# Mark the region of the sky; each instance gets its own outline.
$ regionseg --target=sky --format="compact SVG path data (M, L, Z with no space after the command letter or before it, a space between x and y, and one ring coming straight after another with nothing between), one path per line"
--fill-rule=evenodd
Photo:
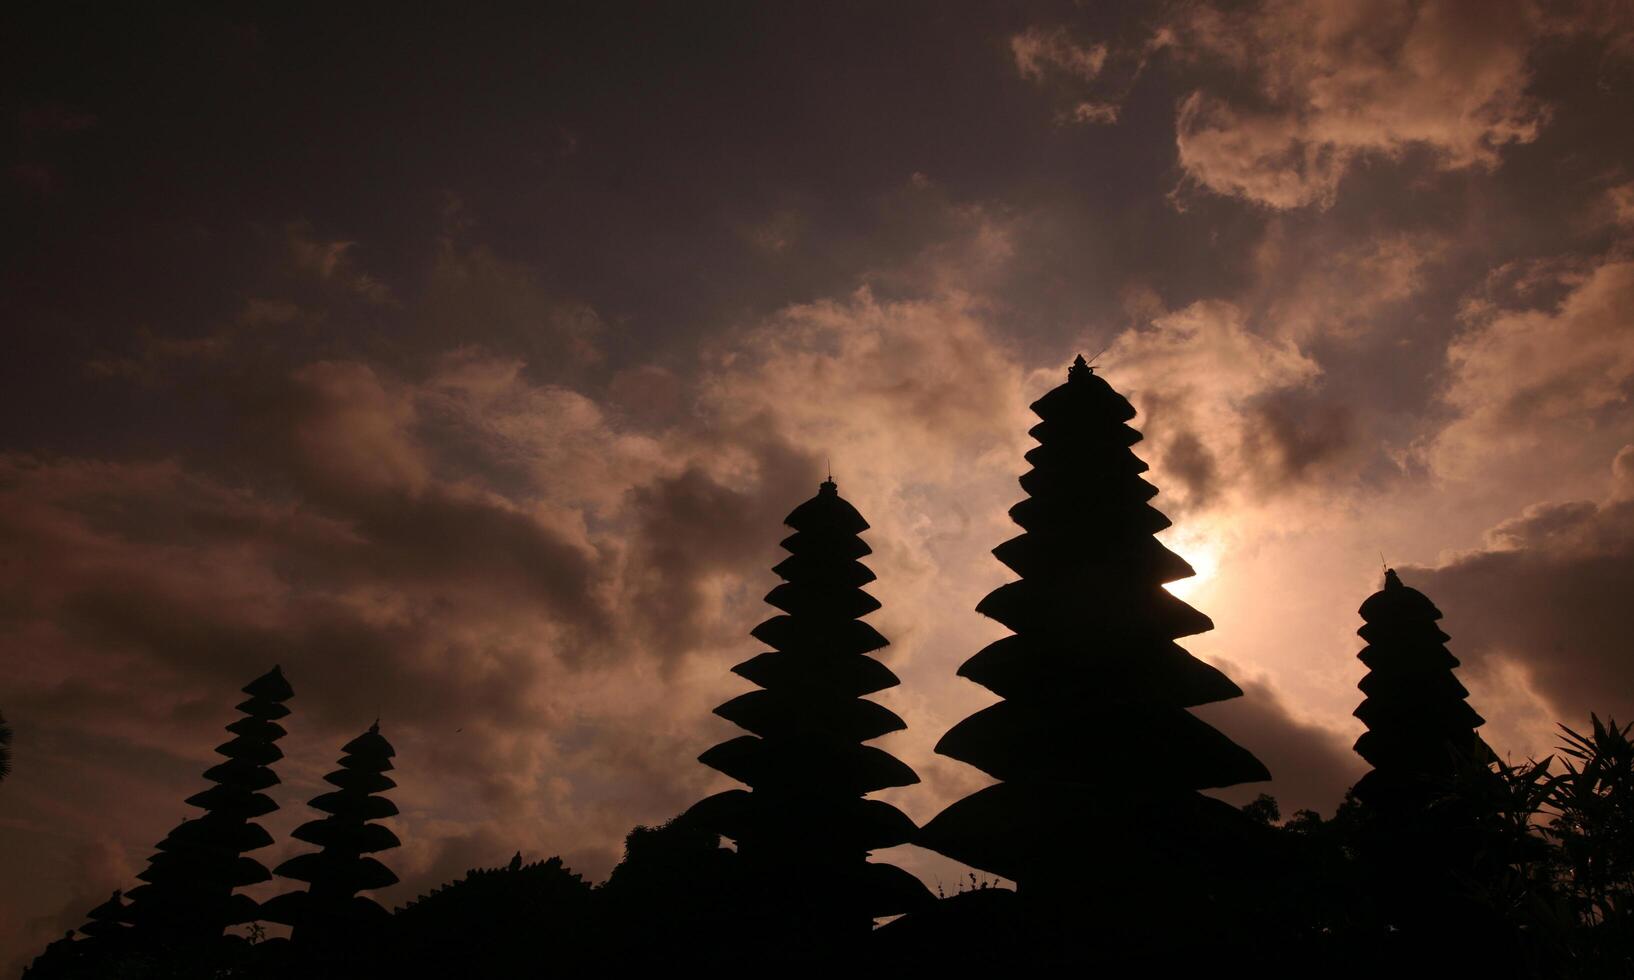
M876 697L908 722L878 743L917 770L921 784L881 794L921 823L989 779L930 750L948 727L996 698L953 672L1002 630L973 607L1011 574L987 553L1012 535L1032 402L1083 352L1135 406L1168 543L1200 571L1173 588L1217 624L1186 646L1228 672L1245 696L1195 711L1262 758L1275 779L1223 794L1330 813L1357 776L1359 607L1390 564L1437 603L1489 744L1512 760L1551 752L1555 723L1634 717L1634 666L1625 625L1634 561L1634 11L1619 0L1264 0L1247 3L558 4L520 12L290 4L225 11L59 5L7 10L0 34L0 663L0 709L16 730L14 774L0 787L0 970L16 967L135 875L198 788L243 684L278 663L294 687L267 865L305 848L286 839L345 743L376 720L398 751L394 905L476 866L557 854L592 881L606 877L631 826L660 823L730 782L694 759L735 730L710 709L750 687L727 668L753 654L785 515L831 473L868 521L883 658L904 683ZM907 846L879 854L951 890L966 869ZM1106 761L1141 765L1138 732Z

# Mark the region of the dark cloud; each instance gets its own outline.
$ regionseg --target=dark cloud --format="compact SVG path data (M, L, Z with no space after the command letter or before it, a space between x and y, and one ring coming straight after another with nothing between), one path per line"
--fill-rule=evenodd
M1350 749L1348 740L1332 729L1294 717L1285 701L1268 682L1252 679L1249 672L1233 664L1222 664L1222 669L1237 680L1245 695L1241 698L1190 709L1197 715L1254 753L1265 764L1273 779L1267 782L1241 785L1214 793L1223 799L1239 805L1264 792L1276 796L1285 817L1300 809L1311 809L1330 817L1350 786L1366 771L1366 763Z
M1442 625L1453 638L1451 648L1477 677L1497 676L1504 661L1520 665L1535 690L1548 700L1555 714L1570 723L1582 721L1589 710L1622 718L1634 717L1634 658L1630 658L1628 598L1634 591L1634 502L1624 499L1599 503L1585 501L1540 505L1492 530L1490 547L1462 555L1441 567L1402 569L1403 579L1431 596L1447 616Z

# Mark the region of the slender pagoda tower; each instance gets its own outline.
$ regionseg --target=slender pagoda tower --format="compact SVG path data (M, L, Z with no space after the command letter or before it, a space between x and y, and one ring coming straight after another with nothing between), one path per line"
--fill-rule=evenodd
M1358 610L1365 623L1357 632L1368 644L1357 656L1369 671L1358 685L1365 697L1353 714L1369 728L1355 743L1355 751L1374 767L1353 788L1360 802L1372 808L1422 811L1436 794L1444 794L1458 769L1470 763L1484 765L1497 758L1476 731L1485 721L1467 702L1469 693L1452 672L1460 663L1444 646L1450 638L1437 625L1443 614L1424 593L1404 585L1393 568L1385 571L1384 588L1370 596Z
M262 918L293 926L292 941L302 943L336 944L383 925L390 915L377 902L356 892L387 887L400 879L382 863L369 855L400 846L402 841L388 828L372 821L398 814L395 804L379 794L397 786L385 773L393 768L394 748L379 732L378 720L368 731L344 745L340 768L323 778L338 789L311 799L308 805L327 815L299 826L291 836L319 846L322 850L299 855L278 865L276 875L308 883L308 890L277 895L262 905Z
M1486 849L1482 824L1488 819L1491 800L1503 794L1488 766L1497 758L1476 731L1485 721L1467 702L1468 692L1452 673L1460 662L1444 646L1450 637L1437 626L1443 614L1425 594L1404 585L1394 570L1386 569L1384 587L1367 599L1358 610L1365 622L1357 632L1368 643L1358 656L1369 671L1359 685L1366 697L1354 713L1368 728L1354 748L1373 768L1352 788L1363 817L1355 845L1381 921L1404 931L1408 940L1434 948L1451 941L1455 955L1469 957L1468 945L1451 938L1477 928L1491 928L1491 907L1470 891L1468 883L1507 873Z
M765 599L784 613L759 624L750 634L773 649L734 667L732 671L762 687L724 703L714 713L752 732L710 748L698 760L751 787L726 791L699 802L683 817L735 841L741 865L757 893L765 896L767 916L795 923L828 941L867 936L874 918L907 912L932 900L918 879L891 865L868 862L869 851L909 842L917 831L911 821L891 804L863 798L870 792L919 782L915 772L885 751L862 743L905 727L899 716L864 697L900 683L894 673L869 655L889 642L860 618L880 607L862 588L876 576L858 560L872 551L858 536L870 526L829 480L784 519L795 532L781 543L790 555L773 569L784 580Z
M1020 894L1052 901L1112 889L1125 902L1134 883L1161 880L1171 891L1237 845L1243 819L1237 810L1196 791L1270 778L1257 758L1187 711L1188 707L1241 696L1241 690L1217 669L1193 657L1174 640L1213 628L1210 620L1161 587L1195 572L1152 536L1172 523L1147 503L1158 491L1139 475L1149 468L1129 448L1143 437L1126 423L1136 411L1078 356L1063 383L1030 406L1042 421L1029 431L1041 443L1025 455L1032 468L1019 481L1030 496L1009 511L1024 533L993 549L995 556L1021 578L992 591L976 608L1015 632L977 652L957 672L1004 698L953 727L937 745L936 752L969 763L1001 781L952 804L923 828L919 844L1016 882Z
M292 689L277 666L242 689L250 697L236 707L245 716L226 727L235 737L214 750L227 759L203 773L215 785L186 799L186 804L205 810L203 816L183 822L169 833L138 878L146 882L128 892L127 918L142 941L161 944L201 942L220 935L225 927L257 919L257 902L233 889L270 880L266 867L244 853L272 844L272 837L253 820L278 808L262 791L280 782L270 766L284 756L274 743L286 733L276 720L290 713L283 703L293 697Z

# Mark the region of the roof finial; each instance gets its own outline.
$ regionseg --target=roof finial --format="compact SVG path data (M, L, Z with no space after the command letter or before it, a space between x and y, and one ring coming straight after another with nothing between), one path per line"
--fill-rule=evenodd
M1068 380L1073 381L1093 375L1093 369L1086 361L1080 352L1076 357L1068 372Z
M1385 568L1385 580L1384 587L1387 589L1398 589L1403 587L1403 586L1395 570L1391 568Z

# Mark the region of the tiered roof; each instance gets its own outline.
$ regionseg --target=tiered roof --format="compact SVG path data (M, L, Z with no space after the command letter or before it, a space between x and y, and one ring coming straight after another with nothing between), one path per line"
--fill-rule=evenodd
M905 727L900 717L864 696L897 685L895 674L869 655L889 642L860 618L880 607L862 588L876 576L859 561L872 550L858 536L870 526L829 480L784 520L795 532L781 543L790 555L773 569L785 581L766 596L766 602L785 612L760 624L750 635L774 648L732 668L735 672L762 687L726 702L715 713L752 733L721 743L700 756L700 761L751 787L723 792L699 802L686 816L735 841L744 864L757 873L783 880L792 893L834 888L823 901L847 904L846 913L865 927L873 917L902 913L930 898L921 882L893 866L866 862L869 851L908 842L916 831L911 821L893 806L862 797L877 790L917 783L916 773L885 751L862 743Z
M1366 697L1354 713L1369 729L1355 743L1355 750L1374 767L1354 788L1363 803L1387 805L1406 796L1420 799L1452 776L1462 764L1487 762L1496 757L1475 731L1485 721L1467 702L1468 692L1452 673L1460 663L1444 646L1450 637L1436 625L1444 614L1422 593L1403 584L1394 569L1386 569L1384 587L1367 599L1358 610L1365 622L1357 632L1368 644L1358 656L1369 671L1358 686Z
M338 789L311 799L309 805L327 816L300 825L291 836L319 846L320 851L301 854L282 863L276 870L277 875L309 883L309 890L278 895L263 906L263 918L295 927L294 940L335 938L350 929L381 924L389 915L378 903L356 892L387 887L400 879L371 854L398 847L401 842L391 830L373 821L398 814L395 804L378 794L397 786L385 773L393 768L394 747L380 734L377 721L368 731L344 745L338 769L323 778Z
M233 889L271 879L266 867L244 853L272 844L272 838L254 819L276 810L276 804L261 791L280 782L269 766L284 756L274 743L286 733L276 721L290 713L283 703L293 697L292 689L277 666L242 689L250 697L236 707L245 716L226 727L235 737L214 750L227 760L203 773L215 785L188 798L185 803L205 810L203 815L178 825L159 845L146 870L137 876L146 883L131 890L127 919L145 936L163 941L201 938L220 934L224 927L257 919L257 904L247 896L233 893Z
M1009 511L1024 533L994 549L995 557L1022 577L993 591L976 608L1015 633L986 646L958 671L1005 699L957 724L938 744L935 751L973 765L1003 781L955 803L925 826L919 843L1022 884L1050 878L1062 865L1063 836L1105 835L1137 850L1141 838L1205 839L1209 820L1230 820L1219 803L1194 791L1270 778L1255 756L1185 710L1189 707L1240 696L1241 690L1220 671L1192 656L1174 640L1211 629L1212 621L1161 587L1194 574L1189 565L1151 536L1171 522L1148 503L1158 490L1140 476L1149 468L1130 449L1143 437L1127 424L1135 409L1078 357L1066 381L1031 405L1041 420L1029 433L1041 443L1025 455L1032 468L1019 481L1030 496Z

